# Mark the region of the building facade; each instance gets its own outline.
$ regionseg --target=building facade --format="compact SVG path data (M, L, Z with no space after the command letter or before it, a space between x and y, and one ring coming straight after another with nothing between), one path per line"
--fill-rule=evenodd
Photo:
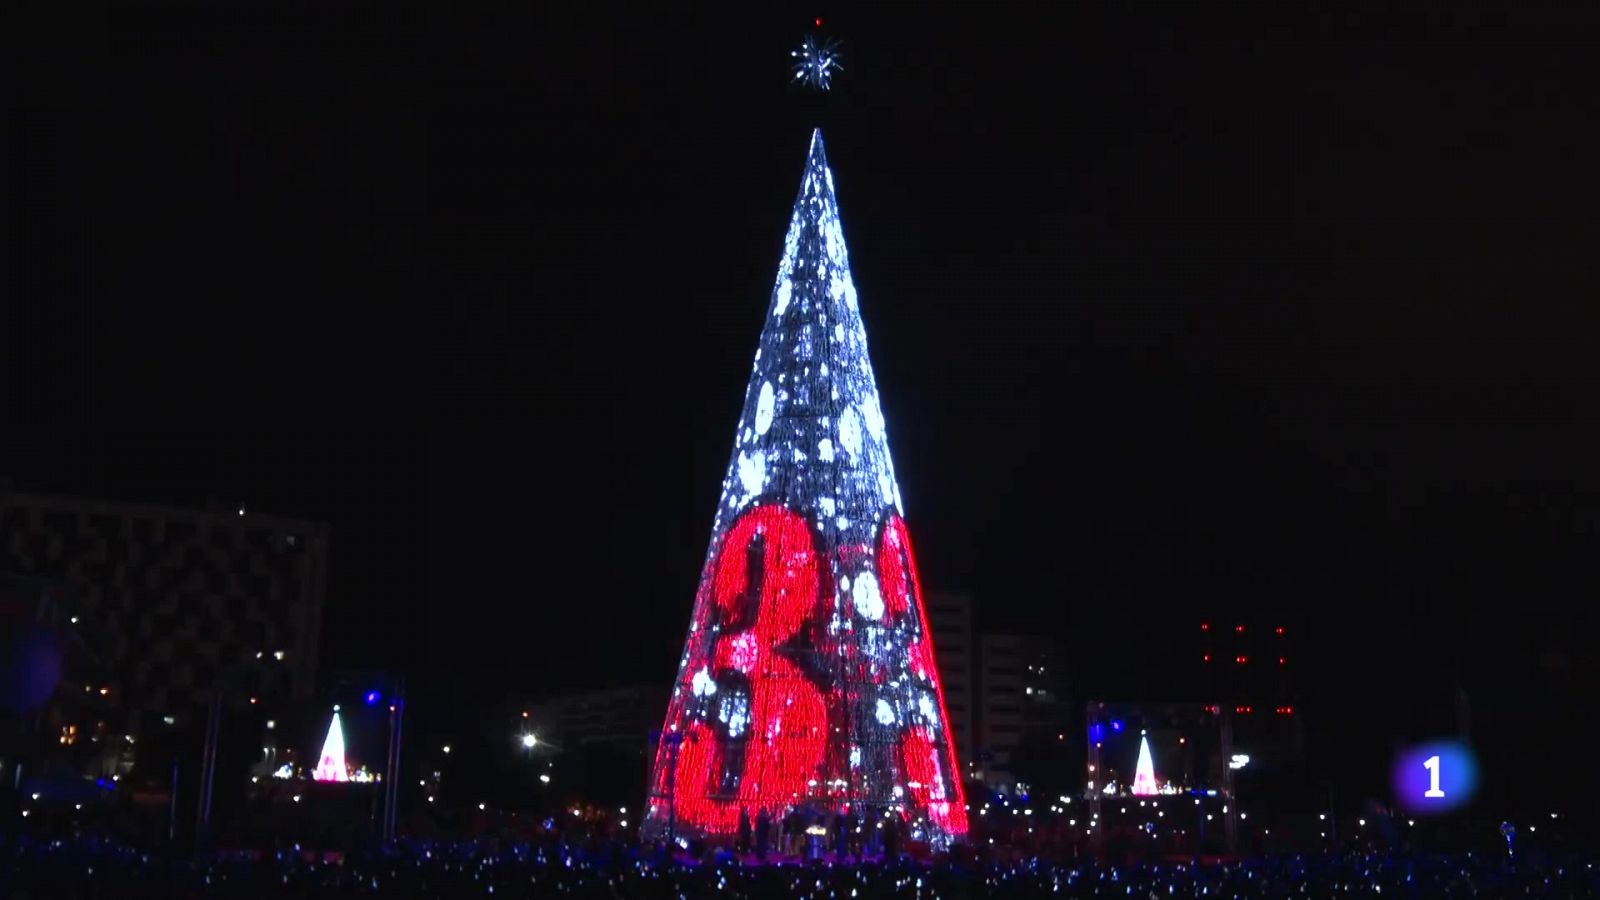
M538 740L568 749L600 746L643 753L648 744L651 732L659 727L666 708L666 689L658 685L617 688L563 696L532 705L528 708L527 729Z
M1011 634L984 634L978 639L976 775L992 789L1003 791L1026 790L1026 784L1018 784L1023 757L1049 756L1048 748L1065 744L1065 735L1070 725L1063 654L1059 644L1041 637Z
M310 695L316 672L330 533L326 524L232 510L197 510L21 493L0 487L0 571L15 577L52 580L72 587L74 618L70 625L100 636L93 642L106 664L106 681L91 687L117 709L130 734L140 729L142 719L182 716L202 706L211 690L226 680L240 689L303 699Z

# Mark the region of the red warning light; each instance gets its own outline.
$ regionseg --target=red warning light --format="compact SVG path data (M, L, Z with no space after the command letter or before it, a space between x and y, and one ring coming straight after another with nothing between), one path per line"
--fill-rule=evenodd
M1236 626L1236 633L1243 633L1245 630L1245 626L1241 624Z
M1285 630L1283 626L1278 626L1275 630L1276 634L1281 635L1285 634Z
M1205 654L1203 657L1203 662L1208 663L1212 660L1210 654Z
M822 19L819 17L814 20L816 27L822 27Z
M1200 626L1202 631L1209 631L1209 622L1202 622Z
M1285 657L1279 657L1278 661L1280 665L1285 665L1286 661Z

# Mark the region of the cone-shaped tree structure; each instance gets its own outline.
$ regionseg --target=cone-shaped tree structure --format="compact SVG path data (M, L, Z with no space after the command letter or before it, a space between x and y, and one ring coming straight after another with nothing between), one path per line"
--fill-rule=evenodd
M1153 760L1147 737L1142 734L1134 779L1131 790L1134 795L1145 796L1156 795L1158 792L1153 765Z
M903 819L913 837L941 847L967 830L966 811L921 592L886 438L882 413L820 132L814 132L747 392L652 776L644 829L647 839L728 835L738 830L740 817L777 819L796 808Z
M313 780L324 782L345 782L350 779L345 757L345 743L339 713L335 710L328 730L317 766L313 773Z

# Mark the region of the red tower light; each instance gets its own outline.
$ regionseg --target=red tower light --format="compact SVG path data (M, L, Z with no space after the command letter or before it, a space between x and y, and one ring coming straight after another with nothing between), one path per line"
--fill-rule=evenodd
M1244 633L1246 627L1242 624L1236 626L1236 633Z
M1210 654L1203 654L1203 662L1208 663L1212 660Z
M1202 622L1200 626L1202 632L1209 631L1209 622Z
M1285 665L1286 661L1285 657L1279 657L1278 661L1280 665Z
M1281 635L1285 634L1285 630L1283 626L1277 626L1275 630L1276 634Z

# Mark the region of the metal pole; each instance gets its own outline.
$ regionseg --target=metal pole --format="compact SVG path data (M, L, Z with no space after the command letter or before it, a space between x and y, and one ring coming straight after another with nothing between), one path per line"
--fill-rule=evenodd
M668 842L677 843L675 810L676 802L676 775L677 763L681 742L682 733L674 731L669 738L672 748L671 757L672 761L669 773L668 800Z
M1101 793L1099 786L1104 777L1101 761L1101 748L1094 738L1093 726L1102 723L1104 712L1104 703L1090 703L1086 717L1089 722L1088 726L1086 755L1088 759L1089 770L1095 777L1089 780L1092 786L1087 789L1089 820L1086 826L1090 837L1089 843L1091 852L1098 858L1102 850L1104 826L1099 821L1099 814L1101 810Z
M210 820L213 784L220 731L220 721L222 713L222 691L219 687L213 691L209 711L202 763L197 820L196 839L197 845L206 838Z
M404 682L400 681L397 686L391 707L389 748L385 774L386 782L382 839L384 843L392 843L395 837L400 775L401 748L405 702L404 697Z
M1232 715L1225 713L1221 716L1221 755L1225 765L1223 770L1225 806L1227 811L1224 815L1225 846L1227 854L1234 855L1237 851L1237 829L1238 799L1236 793L1234 769L1232 765L1233 743Z
M178 757L174 757L171 773L169 808L169 841L175 842L177 834L179 777L180 769Z

